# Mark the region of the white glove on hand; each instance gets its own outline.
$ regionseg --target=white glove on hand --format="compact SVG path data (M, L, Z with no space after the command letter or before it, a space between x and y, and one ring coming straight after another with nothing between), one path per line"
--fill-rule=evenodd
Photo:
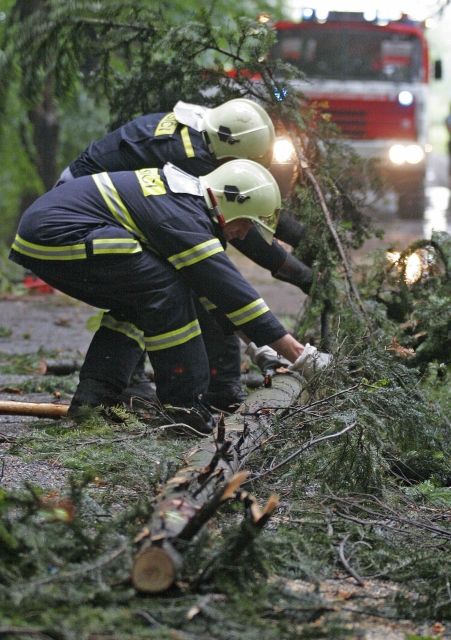
M329 366L333 359L332 355L317 350L316 347L312 346L308 343L306 343L304 350L294 363L289 366L289 370L299 372L308 381L313 375Z
M281 367L290 367L290 362L278 354L275 350L268 346L257 347L255 343L250 342L247 347L245 352L250 358L253 363L258 366L263 373L269 369L273 369Z

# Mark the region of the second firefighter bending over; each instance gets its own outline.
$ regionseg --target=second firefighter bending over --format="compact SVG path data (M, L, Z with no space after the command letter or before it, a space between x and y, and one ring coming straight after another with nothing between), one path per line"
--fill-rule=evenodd
M168 161L196 177L207 174L230 158L247 158L267 166L271 163L275 132L271 119L259 103L238 97L215 108L208 108L179 101L171 113L153 113L140 116L93 142L62 172L60 182L105 171L135 170L150 167L161 167ZM239 404L245 396L241 382L240 342L236 336L224 336L219 327L205 319L203 330L210 362L211 378L209 393L209 401L220 409L228 410ZM279 279L293 284L308 293L312 279L311 269L285 250L277 241L266 243L256 229L251 229L244 239L233 238L230 243L250 259ZM145 373L142 361L137 368L129 386L124 392L124 402L136 396L150 400L153 393ZM275 235L295 246L303 236L303 228L290 216L281 213Z

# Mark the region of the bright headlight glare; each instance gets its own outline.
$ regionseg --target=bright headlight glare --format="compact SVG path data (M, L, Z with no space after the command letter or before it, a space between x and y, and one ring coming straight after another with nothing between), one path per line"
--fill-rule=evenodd
M408 90L404 90L399 92L398 97L398 101L400 105L405 106L409 106L413 103L414 99L414 98L413 94L409 91Z
M417 164L423 161L425 156L425 152L421 146L414 144L407 146L405 152L406 158L406 162L410 164Z
M292 143L289 139L285 138L281 138L275 141L273 152L273 162L280 163L288 162L294 159L295 155L295 151Z
M398 165L405 163L406 157L405 149L404 145L396 144L389 148L389 158L392 163Z

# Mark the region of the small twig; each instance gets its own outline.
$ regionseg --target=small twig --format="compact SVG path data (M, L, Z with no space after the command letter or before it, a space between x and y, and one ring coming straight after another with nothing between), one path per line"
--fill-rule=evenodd
M323 192L302 151L300 151L301 146L296 143L296 139L293 133L289 133L298 159L299 165L313 187L319 202L320 207L326 220L326 223L333 238L343 265L350 294L349 298L352 305L352 295L355 300L362 316L365 320L368 328L370 328L370 322L366 311L352 276L352 270L341 241L333 222L332 217Z
M46 633L43 629L28 627L0 627L0 637L12 635L32 635L39 636L44 639L53 640L53 638Z
M364 587L365 585L363 580L350 565L345 556L344 551L344 547L349 537L348 533L342 540L339 545L337 551L338 549L339 558L342 564L346 570L356 581L360 586Z
M289 415L291 417L297 413L306 411L317 405L320 405L328 402L333 399L337 397L348 393L360 387L362 383L360 381L354 385L343 390L337 392L326 397L320 399L314 402L304 405L293 410Z
M447 530L433 525L427 522L422 522L400 516L394 510L374 496L367 496L370 498L383 509L384 509L389 513L382 514L359 503L355 503L354 506L372 516L380 517L385 514L385 519L415 527L421 530L429 531L447 539L451 539L451 532ZM349 508L350 504L350 498L343 499L330 493L330 497L337 502L344 502ZM389 528L388 523L382 526Z
M323 441L336 438L342 435L351 429L356 426L357 422L353 422L352 424L347 426L339 432L317 438L313 438L302 446L281 462L273 467L255 476L251 477L242 484L245 484L258 480L272 473L286 464L295 458L309 448Z
M131 434L124 436L111 439L101 438L95 438L90 440L74 442L74 446L78 446L108 444L125 441L143 438L149 433L149 429L147 429L142 431L137 434Z
M134 612L136 616L142 617L143 618L152 626L162 626L162 623L160 622L155 618L148 612L144 610L139 609Z
M109 553L103 555L91 564L85 564L78 568L71 571L64 572L34 581L30 583L33 588L42 585L69 579L100 569L116 559L127 550L127 545L125 541L120 546L114 549Z
M160 426L152 429L152 431L156 431L165 430L183 427L186 430L190 431L194 434L198 436L206 437L206 434L201 432L197 430L193 427L187 424L182 422L183 423L172 423Z

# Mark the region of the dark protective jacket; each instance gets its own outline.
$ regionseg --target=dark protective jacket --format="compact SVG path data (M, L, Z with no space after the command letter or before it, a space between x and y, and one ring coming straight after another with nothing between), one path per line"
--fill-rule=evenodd
M192 175L198 176L210 173L220 164L209 150L201 133L190 127L180 124L176 119L174 113L157 113L140 116L108 134L102 138L91 143L69 167L73 176L78 177L106 171L111 172L132 170L153 167L161 168L165 163L170 162ZM230 243L250 259L275 275L287 259L287 252L276 240L269 246L256 229L251 229L244 240L234 240Z
M206 299L210 308L216 308L221 322L243 332L257 344L270 344L287 333L253 288L242 276L226 255L220 230L211 219L203 197L171 192L163 171L154 168L109 174L105 172L71 181L41 196L23 215L12 247L11 258L26 267L33 269L39 261L53 262L57 272L59 263L84 260L95 261L97 256L117 256L136 253L148 249L165 262L175 278L181 276L198 297ZM169 309L163 292L161 299L161 313L170 314L173 322L180 310L173 306ZM146 346L148 350L164 348L159 341L160 336L152 336Z

